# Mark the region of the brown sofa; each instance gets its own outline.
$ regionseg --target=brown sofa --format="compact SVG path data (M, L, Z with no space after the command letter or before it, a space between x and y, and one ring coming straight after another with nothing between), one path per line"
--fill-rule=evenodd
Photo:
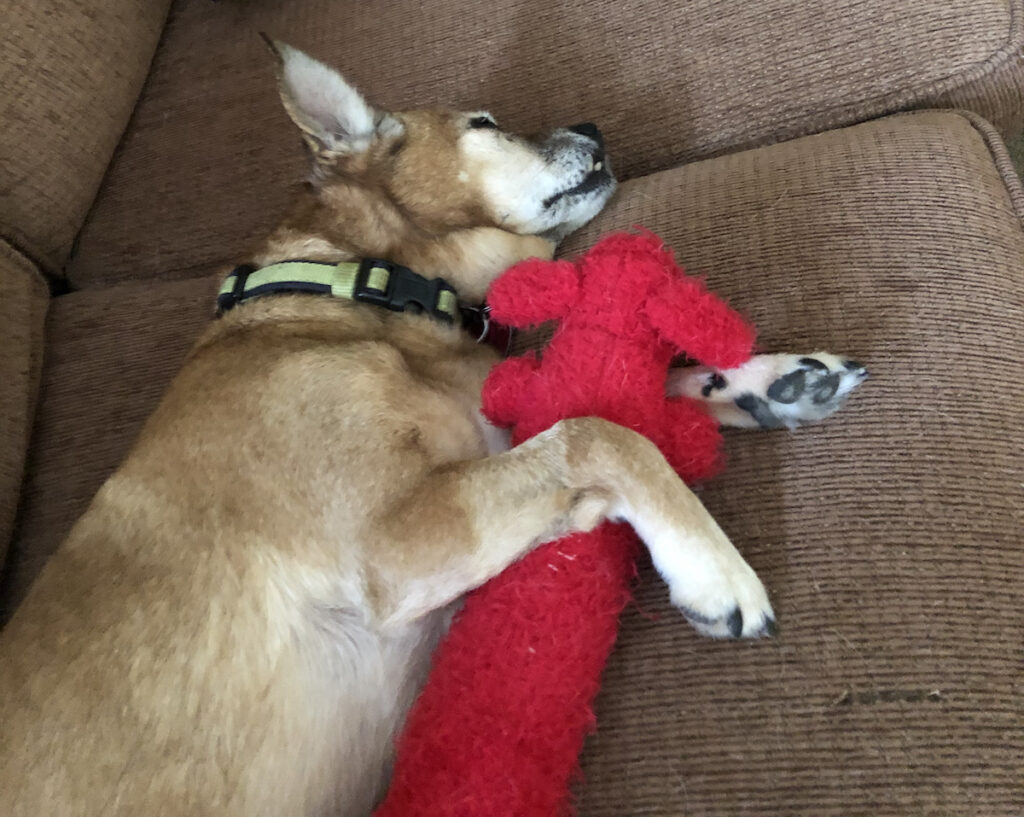
M528 130L589 118L602 124L623 185L609 209L564 249L575 252L606 230L642 224L666 237L683 261L758 322L763 349L840 350L869 364L874 377L841 416L795 433L729 433L730 469L702 490L706 502L772 591L782 634L757 644L703 642L668 608L663 587L645 567L598 703L600 727L587 746L579 803L582 815L961 815L1007 817L1024 813L1024 707L1020 677L1024 632L1024 194L1000 140L1024 130L1024 0L830 0L544 3L539 0L349 3L326 0L0 0L6 27L1 34L0 242L0 604L7 616L125 450L211 312L223 265L279 216L304 164L297 140L276 99L268 58L254 32L263 28L337 65L373 99L393 109L434 101L490 109L511 129Z

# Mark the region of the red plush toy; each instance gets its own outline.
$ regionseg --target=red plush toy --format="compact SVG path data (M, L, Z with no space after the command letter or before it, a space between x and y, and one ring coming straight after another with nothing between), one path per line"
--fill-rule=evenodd
M391 790L375 817L552 817L570 812L570 789L585 736L596 723L591 708L635 570L637 539L627 525L606 523L589 533L573 535L540 547L469 596L437 653L427 685L413 708L401 738ZM560 325L543 355L509 359L495 367L483 390L484 411L494 424L512 428L514 445L568 417L599 416L636 430L651 438L686 481L707 477L718 468L720 437L716 422L695 402L665 398L666 373L672 358L683 352L700 363L723 369L738 366L750 357L755 332L696 279L685 277L659 239L652 235L617 234L608 236L575 262L530 260L513 267L494 283L488 298L494 319L518 328L558 318Z

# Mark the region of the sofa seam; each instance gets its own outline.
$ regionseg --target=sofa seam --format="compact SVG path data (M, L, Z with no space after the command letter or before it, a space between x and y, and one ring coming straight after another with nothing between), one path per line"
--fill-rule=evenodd
M10 223L4 223L0 228L0 240L9 247L20 257L24 259L33 267L49 289L63 278L58 271L62 267L50 253L45 252L21 230Z
M981 138L1003 183L1006 193L1020 226L1024 231L1024 185L1013 164L1005 144L992 123L974 112L966 109L952 109L945 111L963 118Z
M908 90L899 90L879 96L863 98L851 104L837 106L823 111L824 119L823 125L817 132L834 129L859 122L864 122L913 109L929 100L958 91L993 75L1024 53L1024 0L1010 0L1008 29L1004 42L986 57L967 67L912 87ZM846 110L856 121L851 122L842 114ZM793 125L799 127L794 120Z
M1024 44L1024 28L1021 24L1024 13L1024 0L1010 0L1008 7L1010 15L1009 28L1005 42L987 57L964 69L950 73L930 83L932 87L931 93L938 95L946 94L959 89L995 73L1014 58L1020 58ZM952 87L937 87L948 85ZM928 85L922 86L927 89Z
M0 236L0 253L28 267L30 271L29 275L37 282L48 295L52 295L52 282L42 266L31 254L26 252L18 243L5 234Z

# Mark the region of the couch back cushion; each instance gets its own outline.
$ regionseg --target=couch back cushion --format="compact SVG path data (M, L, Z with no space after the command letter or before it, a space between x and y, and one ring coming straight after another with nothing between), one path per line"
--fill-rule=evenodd
M331 1L175 0L149 84L84 232L68 275L80 287L205 271L237 253L281 214L292 186L307 172L297 135L277 100L271 59L256 33L262 29L336 66L378 105L396 110L434 104L490 109L510 129L525 133L591 119L604 129L615 170L626 179L692 160L855 122L904 107L956 103L1001 123L1004 132L1022 125L1024 0L923 0L895 5L889 0L760 0L654 0L650 2L521 0L361 3Z
M2 0L0 39L0 123L0 234L54 273L61 270L139 95L171 0Z

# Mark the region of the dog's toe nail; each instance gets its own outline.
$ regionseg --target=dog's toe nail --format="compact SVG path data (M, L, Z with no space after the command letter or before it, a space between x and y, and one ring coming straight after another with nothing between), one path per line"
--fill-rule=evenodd
M678 605L681 612L684 616L691 624L708 625L712 624L714 620L707 616L699 613L691 608L684 605Z
M730 635L734 638L738 638L742 635L743 627L743 617L740 608L736 607L728 617L726 623Z
M844 369L852 373L861 380L869 378L869 372L864 365L855 360L846 360L843 364Z
M763 633L769 637L775 637L778 633L778 627L775 617L769 616L766 620L763 631Z

